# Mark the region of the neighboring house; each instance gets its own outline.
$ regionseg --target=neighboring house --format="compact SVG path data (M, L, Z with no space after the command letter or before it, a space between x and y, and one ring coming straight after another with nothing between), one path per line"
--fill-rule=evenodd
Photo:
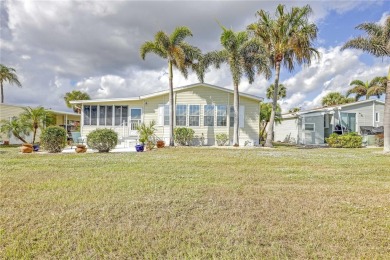
M48 109L48 111L51 111L55 116L56 121L56 125L66 127L70 130L80 123L80 116L82 115L70 112L58 111ZM14 117L18 117L24 110L27 106L23 106L6 104L0 104L0 120L9 120ZM0 133L0 141L9 141L10 144L18 144L22 142L20 140L12 136L10 138L6 135ZM24 139L27 141L31 142L33 137L32 133ZM39 139L39 132L38 134L38 141Z
M318 145L324 144L327 137L335 131L339 133L350 132L356 132L362 135L360 127L378 127L383 126L384 106L384 102L376 100L366 100L347 104L319 108L293 113L283 114L281 124L275 124L274 140L276 141L293 143L307 145L313 144Z
M81 136L86 136L93 130L100 128L110 128L117 132L121 141L124 142L138 135L136 128L140 123L144 122L147 124L153 120L156 122L156 136L167 144L169 143L169 90L159 92L137 97L91 100L76 101L82 104ZM219 133L224 133L228 135L232 144L233 139L233 126L234 122L233 107L233 91L228 89L208 84L199 83L186 86L180 87L174 89L174 98L175 110L174 125L177 127L188 127L194 129L196 138L193 140L193 144L198 144L204 138L204 145L215 145L215 136ZM240 145L257 145L259 132L259 106L263 98L247 94L241 93L240 98L239 117L240 115L239 128L239 137Z

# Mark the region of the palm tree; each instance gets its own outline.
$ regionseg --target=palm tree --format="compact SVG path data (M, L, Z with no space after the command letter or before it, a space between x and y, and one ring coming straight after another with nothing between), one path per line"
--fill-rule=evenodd
M220 37L220 41L223 48L222 50L211 52L205 55L206 64L214 64L218 69L222 63L226 63L229 66L233 81L234 89L234 119L233 142L233 146L239 146L239 140L238 136L239 128L239 86L242 76L245 75L248 79L250 84L253 83L256 72L259 73L264 73L267 78L269 78L270 74L267 57L263 55L263 47L257 39L249 39L247 32L243 31L239 32L235 32L220 25L222 29L222 33Z
M27 142L24 138L30 134L31 129L31 125L30 125L23 121L18 118L15 117L10 120L2 120L0 123L1 123L0 132L6 134L10 137L12 135L17 138L24 143L28 143Z
M169 35L162 31L156 32L154 41L146 41L140 48L140 56L144 61L146 54L153 53L168 61L169 87L170 123L170 146L174 146L174 115L173 92L173 67L176 67L186 79L188 75L188 69L194 59L201 59L201 51L197 48L188 44L183 40L187 37L192 36L192 33L188 27L178 27Z
M354 86L352 88L348 90L346 95L347 97L351 94L355 94L355 101L358 101L361 97L365 97L367 101L371 95L372 96L378 96L378 98L384 93L385 89L384 80L383 82L383 77L376 77L370 81L362 82L364 81L358 80L353 80L350 84L350 86Z
M34 145L38 128L44 128L52 124L53 117L52 113L44 109L43 107L39 106L40 107L33 108L29 107L25 108L23 113L21 113L20 117L23 123L29 124L33 131L33 138L32 142Z
M295 107L290 109L289 108L289 113L293 113L298 112L302 109L299 107Z
M74 112L81 114L81 104L70 104L70 101L81 100L90 100L90 96L87 93L75 90L65 93L64 99L68 108L72 108Z
M279 84L279 89L277 97L277 100L281 99L286 97L286 89L284 85L283 84ZM266 97L269 99L272 99L274 91L274 84L271 84L267 89Z
M362 23L355 28L366 32L367 36L359 36L346 42L341 49L342 50L349 48L361 49L362 50L377 57L390 57L390 16L387 16L384 24L382 25L375 23ZM386 96L385 100L384 123L384 152L390 152L390 66L389 68L387 78Z
M281 65L284 65L290 72L294 70L296 64L304 64L311 65L312 56L319 57L319 52L313 46L313 42L316 38L318 29L316 25L308 21L308 17L312 11L309 5L302 7L293 7L289 13L284 11L286 6L279 4L276 11L276 18L272 20L268 12L261 10L257 12L258 20L256 23L249 25L247 29L257 38L261 40L264 44L272 66L275 70L275 76L273 100L273 109L271 114L270 123L268 130L267 138L265 146L272 147L274 121L277 107L277 98L279 91L279 78Z
M383 77L376 77L371 81L374 82L372 86L369 88L368 93L369 96L377 96L377 98L380 98L380 96L386 93L386 89L387 79L384 75Z
M353 98L348 98L338 92L331 92L324 96L322 100L322 105L325 106L330 106L339 105L343 104L350 103L354 102L356 100Z
M1 103L4 103L4 97L3 82L7 82L12 85L14 84L19 87L21 87L22 86L16 74L16 70L10 67L7 67L2 64L0 64L0 76L1 94Z
M261 125L260 136L261 140L264 140L265 138L265 134L264 134L268 124L270 121L272 110L272 103L261 103L260 110L260 121ZM275 116L275 123L279 123L282 121L281 112L281 108L278 103L277 106L277 110Z

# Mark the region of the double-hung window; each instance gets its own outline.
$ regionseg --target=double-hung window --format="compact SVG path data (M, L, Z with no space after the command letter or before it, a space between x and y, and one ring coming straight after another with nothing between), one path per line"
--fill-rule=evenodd
M200 124L200 106L198 105L189 105L189 126L199 126Z
M116 106L114 107L115 115L115 125L117 126L122 125L127 126L128 111L128 107L126 106Z
M227 126L227 106L225 105L218 105L216 106L217 110L217 126Z
M176 125L179 126L186 126L187 110L187 105L176 105Z
M204 108L204 126L214 126L214 105L205 105Z
M84 105L84 125L97 125L97 106Z

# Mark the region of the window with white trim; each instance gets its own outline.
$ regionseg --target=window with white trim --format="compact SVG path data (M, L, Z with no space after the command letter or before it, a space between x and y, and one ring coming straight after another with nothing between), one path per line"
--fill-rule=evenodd
M187 115L187 105L176 105L176 126L185 126L187 125L186 121Z
M227 126L227 106L225 105L218 105L216 106L217 112L217 126Z
M200 124L200 105L189 105L189 126L199 126Z
M305 131L310 131L314 132L315 130L315 124L313 123L305 123Z
M375 115L375 122L379 122L380 121L380 117L379 112L376 112Z
M214 105L204 105L204 126L214 126Z

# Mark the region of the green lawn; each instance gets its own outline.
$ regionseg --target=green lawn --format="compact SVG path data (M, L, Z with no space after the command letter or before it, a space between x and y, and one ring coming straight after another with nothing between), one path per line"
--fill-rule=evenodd
M17 148L2 148L0 154L0 258L38 258L42 259L63 258L158 258L162 259L205 258L299 258L390 259L390 157L381 153L381 149L303 149L280 147L275 149L168 148L145 153L75 154L19 154Z

